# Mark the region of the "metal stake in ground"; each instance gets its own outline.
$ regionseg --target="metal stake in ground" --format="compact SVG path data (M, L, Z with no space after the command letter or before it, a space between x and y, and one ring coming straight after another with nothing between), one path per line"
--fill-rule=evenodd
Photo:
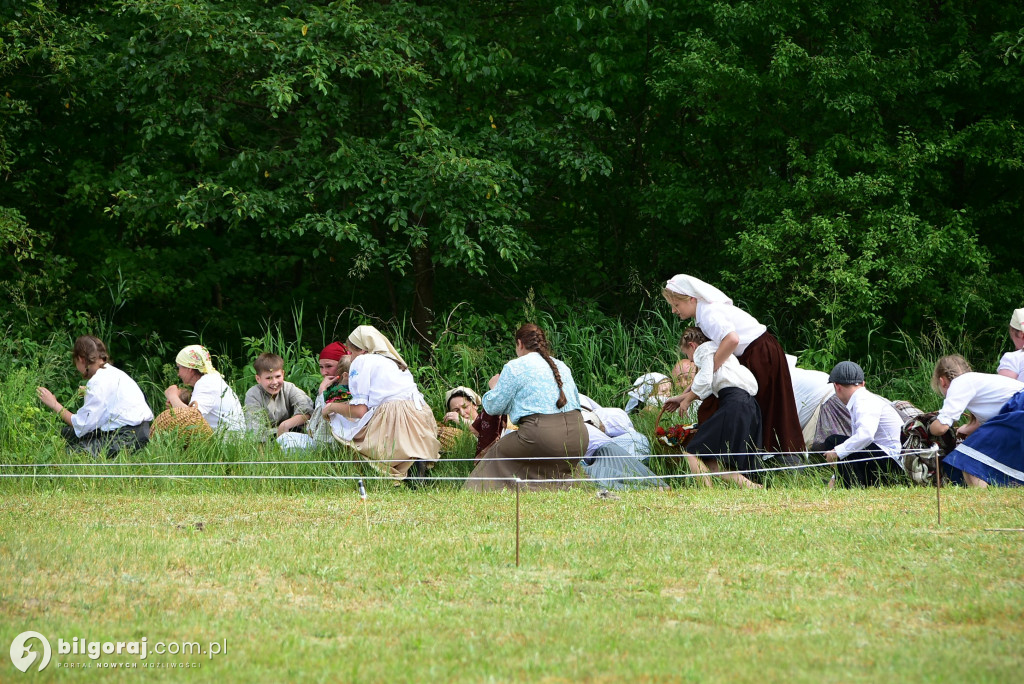
M358 479L358 489L360 497L362 501L362 505L364 512L364 518L367 536L369 533L368 514L367 505L367 493L362 479Z
M517 569L520 565L520 480L517 476L515 479L516 489L516 546L515 550L516 564Z

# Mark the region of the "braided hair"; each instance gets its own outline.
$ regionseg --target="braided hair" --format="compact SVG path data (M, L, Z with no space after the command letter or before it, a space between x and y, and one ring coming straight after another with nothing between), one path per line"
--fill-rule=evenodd
M515 338L529 352L538 352L550 367L559 390L559 397L555 406L560 409L566 405L567 401L563 388L563 383L558 369L551 355L550 347L543 330L533 323L527 323L520 327L516 333Z
M105 363L109 363L109 358L107 349L103 342L97 337L90 335L84 335L77 338L74 344L72 352L73 356L83 360L87 365L91 365L97 361L101 360Z
M931 386L936 392L941 394L939 380L943 378L950 381L966 373L971 372L971 368L968 362L960 355L946 355L938 360L931 381Z

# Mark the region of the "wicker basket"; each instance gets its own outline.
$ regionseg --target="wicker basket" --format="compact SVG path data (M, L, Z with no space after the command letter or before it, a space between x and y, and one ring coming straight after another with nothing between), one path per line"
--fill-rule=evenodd
M444 424L439 422L438 427L437 438L441 445L440 452L445 453L453 451L462 435L463 431L453 426Z
M184 436L184 441L186 448L192 439L203 439L213 435L213 430L203 416L198 408L194 406L190 406L183 408L170 408L159 414L154 420L151 427L151 440L160 433L175 431Z
M664 405L658 414L655 424L656 432L654 442L660 453L671 454L676 454L683 453L685 447L697 432L697 425L683 425L667 427L663 427L661 423L666 411ZM681 432L677 439L673 439L671 435L661 435L657 434L657 430L663 430L667 433L677 429Z

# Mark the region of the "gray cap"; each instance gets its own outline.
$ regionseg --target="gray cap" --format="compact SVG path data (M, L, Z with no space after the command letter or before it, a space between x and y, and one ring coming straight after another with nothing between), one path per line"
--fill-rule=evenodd
M829 383L836 383L846 385L854 385L864 383L865 377L863 370L858 364L852 361L842 361L835 365L830 374L828 380Z

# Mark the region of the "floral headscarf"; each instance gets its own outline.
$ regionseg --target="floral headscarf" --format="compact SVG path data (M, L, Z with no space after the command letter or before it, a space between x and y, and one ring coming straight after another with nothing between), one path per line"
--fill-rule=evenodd
M213 366L210 354L206 348L200 345L191 345L182 349L177 355L175 360L178 365L197 370L205 374L216 374L217 372Z

